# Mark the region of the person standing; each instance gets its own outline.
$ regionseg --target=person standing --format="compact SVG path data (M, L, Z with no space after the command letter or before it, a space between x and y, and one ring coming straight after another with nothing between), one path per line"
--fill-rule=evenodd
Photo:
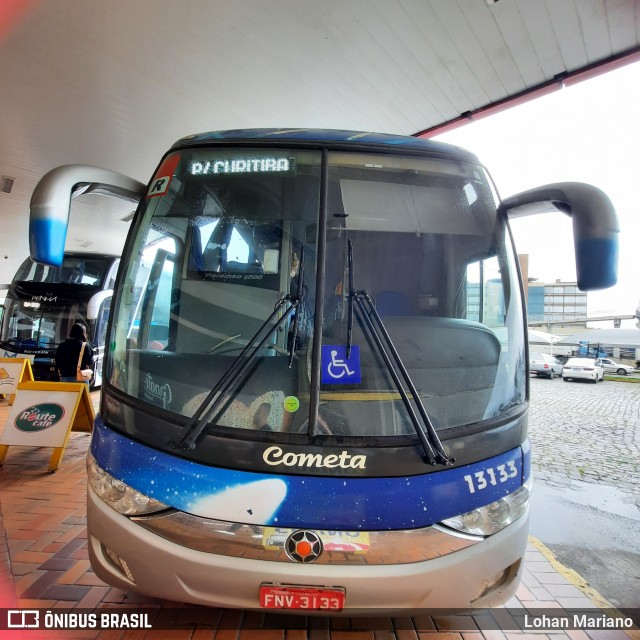
M88 341L85 326L80 323L74 323L66 340L58 346L55 359L57 368L61 382L77 382L76 375L83 343L85 345L83 350L81 363L79 368L84 369L93 368L93 349ZM90 380L86 380L87 384L90 384Z

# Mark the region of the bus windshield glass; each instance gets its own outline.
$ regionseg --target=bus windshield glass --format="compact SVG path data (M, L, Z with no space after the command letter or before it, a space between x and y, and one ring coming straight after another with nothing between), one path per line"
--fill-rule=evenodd
M57 347L67 339L74 323L85 325L88 340L94 350L95 386L100 386L102 378L102 363L111 298L119 262L119 256L100 253L68 252L64 254L60 268L34 262L28 257L18 269L9 287L5 304L6 311L0 331L0 354L4 357L30 358L34 378L38 381L59 380L59 374L55 364L55 354Z
M112 258L77 256L66 254L60 267L52 267L47 265L36 263L29 258L23 262L16 274L13 282L28 282L54 284L74 284L101 287L109 269L113 262Z
M5 316L0 341L7 346L12 346L19 350L50 350L55 348L68 337L72 325L86 316L86 303L77 303L58 308L46 308L43 302L7 299Z
M436 431L444 435L466 425L489 425L524 408L526 381L522 303L515 258L505 221L497 214L497 200L482 166L457 159L376 153L220 146L178 150L166 157L155 175L126 249L125 269L115 302L111 349L104 372L111 385L137 403L153 407L165 419L155 432L148 428L141 437L160 447L173 435L161 431L173 422L184 425L217 390L215 407L206 418L206 434L246 435L248 431L278 433L376 438L393 436L415 441L417 431L406 402L419 396ZM407 388L393 374L379 336L391 348L411 384Z

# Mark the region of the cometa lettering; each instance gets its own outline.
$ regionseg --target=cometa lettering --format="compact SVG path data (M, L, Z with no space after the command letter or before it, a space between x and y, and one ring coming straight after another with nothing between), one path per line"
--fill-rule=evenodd
M276 466L280 465L290 467L294 467L343 468L362 469L366 468L366 455L351 455L347 451L343 451L339 454L329 454L324 456L321 454L284 452L280 447L273 446L268 448L264 451L263 458L264 462L272 466Z

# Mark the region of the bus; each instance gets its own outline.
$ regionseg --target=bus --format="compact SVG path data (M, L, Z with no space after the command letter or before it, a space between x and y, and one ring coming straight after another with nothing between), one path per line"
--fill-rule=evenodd
M32 199L31 248L33 259L55 265L64 250L65 214L58 205L75 181L140 200L124 250L109 323L101 400L88 455L88 544L92 569L107 584L156 597L211 606L294 613L345 615L496 606L513 595L523 571L532 481L527 421L529 385L527 327L522 285L508 219L554 208L573 218L579 287L587 291L616 283L617 219L609 198L595 186L557 182L501 200L485 168L472 153L436 141L388 134L314 129L212 131L182 138L169 149L146 186L114 171L75 168L76 178L70 181L64 167L42 179Z
M102 384L102 368L109 311L120 256L92 253L66 252L59 267L37 263L27 257L15 275L6 296L4 316L0 331L0 357L26 358L31 360L35 380L57 381L59 377L55 364L55 356L58 345L66 339L73 324L78 321L87 327L87 336L94 349L95 355L94 378L91 383L95 388Z

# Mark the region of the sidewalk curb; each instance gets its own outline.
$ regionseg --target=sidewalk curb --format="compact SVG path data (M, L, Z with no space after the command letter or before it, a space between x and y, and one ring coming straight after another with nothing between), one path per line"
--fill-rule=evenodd
M580 574L560 562L553 551L542 542L533 536L529 534L529 542L548 560L550 565L566 580L583 593L599 609L608 610L616 618L624 618L625 616L598 591L591 586ZM625 629L624 633L634 640L640 640L640 630L636 629Z
M528 540L549 562L553 568L569 582L581 591L600 609L610 611L613 617L626 617L595 589L589 585L587 581L574 570L566 566L560 562L552 551L538 539L529 534ZM636 629L630 629L623 632L634 640L640 640L640 630Z
M605 609L616 610L616 608L595 589L589 585L587 581L574 570L562 564L551 550L538 539L529 534L529 542L535 546L545 557L550 563L554 569L573 585L581 591L600 609Z

